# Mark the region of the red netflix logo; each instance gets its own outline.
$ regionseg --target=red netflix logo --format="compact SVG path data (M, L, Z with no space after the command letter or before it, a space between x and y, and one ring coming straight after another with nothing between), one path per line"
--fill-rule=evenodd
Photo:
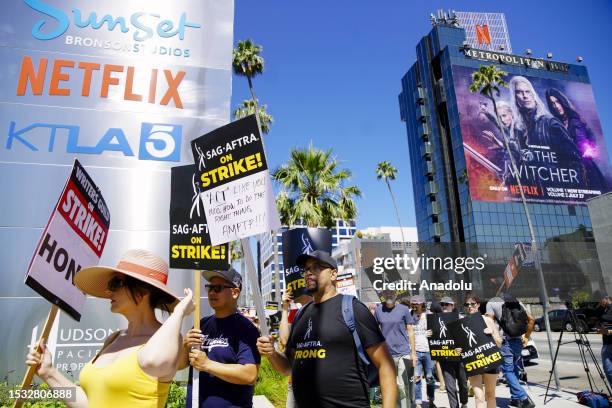
M478 24L475 26L476 30L476 35L478 44L486 44L490 45L491 41L489 29L487 24L482 25Z

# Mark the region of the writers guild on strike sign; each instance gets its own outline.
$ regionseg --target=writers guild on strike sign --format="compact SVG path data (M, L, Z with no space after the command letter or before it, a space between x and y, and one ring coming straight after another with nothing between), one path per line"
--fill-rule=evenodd
M501 365L502 361L502 355L491 335L485 333L486 323L482 315L478 313L475 313L458 320L448 323L447 327L455 341L456 347L461 348L461 360L468 376L484 373L495 369Z
M432 331L432 335L428 339L430 353L432 360L445 361L460 361L461 358L454 348L458 347L455 344L455 340L448 329L448 324L459 319L459 315L457 311L446 313L427 314L427 328Z
M65 185L58 202L41 237L29 266L25 283L49 301L55 304L76 320L80 320L81 312L86 296L74 285L74 276L83 267L97 264L104 248L110 224L110 214L99 189L79 162L75 160L71 175Z
M202 191L197 178L198 171L196 165L174 166L171 171L170 233L169 262L171 268L199 270L229 270L229 244L212 246L202 200Z

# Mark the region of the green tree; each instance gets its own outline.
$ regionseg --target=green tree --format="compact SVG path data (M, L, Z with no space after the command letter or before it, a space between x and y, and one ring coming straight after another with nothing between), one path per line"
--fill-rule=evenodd
M255 44L252 40L248 39L247 40L239 41L233 51L232 58L232 63L233 71L237 76L246 76L251 95L251 99L253 107L251 112L257 112L260 122L261 132L267 134L269 130L269 126L272 120L271 116L261 118L262 112L258 105L258 102L253 85L253 78L258 75L263 73L264 69L264 59L260 54L262 50L261 46ZM278 253L276 233L274 232L274 251L275 263L277 271L275 275L275 287L279 288ZM238 118L237 114L246 114L246 112L238 112L239 108L233 114ZM243 104L243 107L248 110L249 104ZM259 235L257 239L258 244L262 241ZM276 296L275 292L276 301L280 301L280 296ZM263 271L263 258L260 266ZM265 112L265 106L263 112Z
M317 149L311 145L307 148L295 148L291 151L289 160L273 172L272 178L279 183L283 190L277 197L276 204L282 223L288 226L303 223L310 227L317 227L321 226L331 228L335 225L337 219L348 221L354 219L357 214L357 209L354 199L361 196L361 192L358 187L351 185L346 185L352 176L349 169L338 169L339 163L336 157L332 157L332 149L325 151Z
M262 46L254 44L252 40L248 39L247 40L239 41L233 51L232 62L233 72L237 75L242 76L246 76L253 101L257 101L253 86L252 79L264 71L264 60L261 56Z
M267 105L259 105L257 101L247 99L242 102L242 105L235 109L233 113L235 119L241 119L247 116L252 115L257 111L260 126L263 134L269 134L270 127L273 122L273 117L267 111Z
M405 239L403 230L398 206L390 184L390 180L395 180L398 171L396 167L392 166L389 161L382 161L377 164L376 175L378 180L384 180L389 192L391 196L392 202L394 206L398 223L401 233L402 241L402 245L405 252Z

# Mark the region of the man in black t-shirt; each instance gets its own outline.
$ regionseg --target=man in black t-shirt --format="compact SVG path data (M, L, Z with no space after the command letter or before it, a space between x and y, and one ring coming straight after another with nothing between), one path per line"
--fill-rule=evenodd
M293 390L297 406L301 408L320 407L369 407L369 389L366 367L359 358L353 337L343 318L342 311L342 296L336 292L337 263L327 252L318 250L298 257L297 263L304 271L306 287L313 296L314 301L305 305L294 320L284 355L275 350L272 337L259 337L257 344L260 354L268 357L275 370L285 375L292 375ZM365 305L353 298L353 307L357 332L366 354L378 370L383 399L383 408L395 407L397 389L394 365L383 336L374 318Z

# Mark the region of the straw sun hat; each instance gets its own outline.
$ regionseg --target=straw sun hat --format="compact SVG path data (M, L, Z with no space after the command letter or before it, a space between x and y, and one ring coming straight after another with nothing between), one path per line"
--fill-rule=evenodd
M102 298L110 298L110 294L107 290L107 283L115 273L121 273L148 284L173 297L175 301L167 305L169 310L172 311L179 300L177 296L170 291L166 286L169 268L165 261L156 255L149 251L140 249L132 249L123 254L116 267L102 266L97 266L84 268L77 272L75 278L75 283L78 288L89 295Z

